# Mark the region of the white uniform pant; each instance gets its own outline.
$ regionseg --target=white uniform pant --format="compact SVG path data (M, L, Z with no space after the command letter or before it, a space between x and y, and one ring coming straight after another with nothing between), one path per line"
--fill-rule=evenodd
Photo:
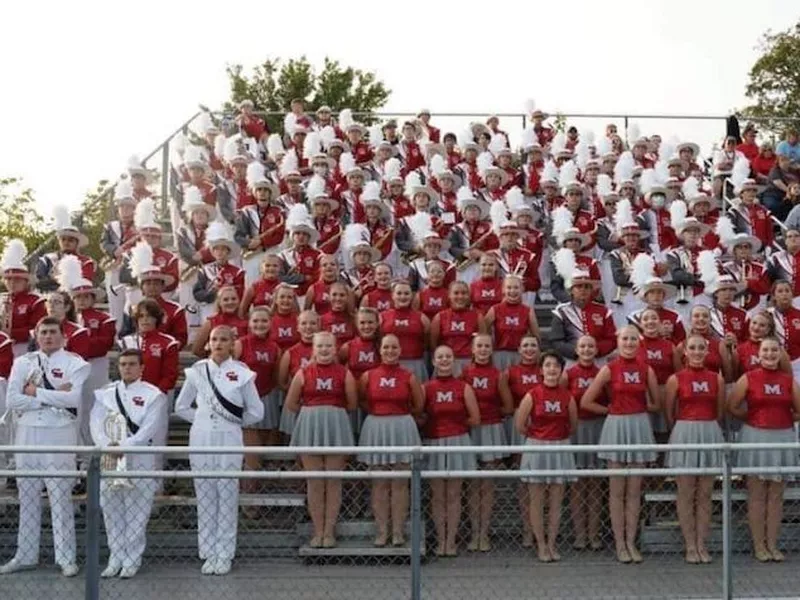
M551 259L551 248L545 243L542 255L542 259L539 266L538 272L541 284L541 289L549 291L551 286L551 273L550 269Z
M125 568L139 568L146 545L146 530L157 485L154 479L129 479L134 487L130 489L112 489L109 479L104 479L101 484L100 502L103 513L108 545L112 561L117 561Z
M119 283L119 269L112 269L105 272L106 276L105 289L109 307L109 313L116 323L116 330L118 334L122 327L126 301L125 286Z
M62 566L76 563L76 541L73 504L71 494L75 479L69 477L17 478L20 513L16 558L23 564L37 564L39 559L41 524L42 487L46 488L50 503L56 565ZM77 429L75 423L62 427L36 427L17 424L15 445L35 446L50 445L75 446L77 441ZM31 454L17 453L15 457L18 470L65 471L76 469L75 454Z
M231 560L235 557L237 536L239 484L238 479L218 479L194 478L194 485L197 502L198 542L199 557L203 560L214 558L222 560ZM193 471L242 471L243 454L226 454L222 455L200 454L190 454L190 466ZM190 431L190 446L243 446L242 431L207 431L193 425Z
M4 378L0 378L0 417L6 416L0 423L0 446L7 445L12 445L12 425L13 415L10 413L6 415L6 398L7 382ZM11 456L4 453L0 453L0 470L4 470L9 467L10 460ZM0 488L4 487L6 482L6 477L0 477Z
M89 360L90 368L90 373L83 387L81 404L78 411L78 432L80 445L92 446L94 443L90 429L90 414L95 402L94 392L104 387L110 382L109 375L109 361L108 357L97 357Z

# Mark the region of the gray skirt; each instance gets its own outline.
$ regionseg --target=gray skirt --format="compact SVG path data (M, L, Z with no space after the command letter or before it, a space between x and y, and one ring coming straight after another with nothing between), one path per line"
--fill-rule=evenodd
M604 422L599 442L600 445L614 445L655 444L648 413L639 413L627 415L608 415ZM625 464L642 463L647 463L655 461L657 455L655 451L613 451L609 450L599 452L598 457L603 460Z
M775 449L771 450L737 450L737 466L753 468L766 467L793 467L798 465L798 457L797 452L789 449L782 450ZM741 430L738 441L742 443L795 443L797 439L793 428L785 429L771 429L757 428L744 424ZM795 475L766 474L758 477L765 480L776 481L795 478Z
M477 461L474 453L458 453L448 454L444 453L442 454L434 454L428 455L428 460L427 469L437 471L456 471L477 470ZM430 439L424 441L425 445L441 447L455 447L472 446L473 444L469 434L461 434L461 435Z
M542 471L553 471L553 476L537 476L531 477L523 476L521 480L527 483L554 484L562 484L568 481L572 481L576 478L563 476L563 472L567 470L575 470L576 466L574 454L568 451L563 452L527 452L522 455L520 466L521 471L533 470ZM570 445L570 439L550 441L527 438L526 444L532 446L557 445Z
M502 422L497 424L481 425L471 428L470 437L472 441L472 445L479 446L508 446L505 428ZM501 460L509 456L509 452L482 452L478 454L477 460L482 463Z
M359 446L375 447L419 446L421 442L416 423L411 415L381 416L369 415L364 421L359 440ZM386 466L401 463L410 463L412 457L407 453L401 454L358 454L359 461L371 466Z
M669 440L669 444L718 444L724 441L722 431L717 421L701 421L679 420L675 424ZM701 451L668 451L665 464L669 468L715 468L720 466L722 461L719 451L705 450Z
M399 361L400 366L411 372L417 379L420 384L421 384L427 381L429 377L425 358L421 358L419 359L404 359Z
M295 426L299 413L288 411L284 405L280 413L279 427L280 432L289 437L293 435Z
M355 446L349 417L347 411L341 407L323 406L301 407L290 442L290 446L300 447L309 446Z
M262 403L264 406L264 416L262 420L247 427L251 429L266 430L274 430L279 429L281 417L281 406L283 393L280 389L276 388L269 393L261 398Z
M519 354L517 351L497 350L492 353L492 362L495 367L501 371L507 369L512 366L517 364L519 361Z
M575 445L599 445L604 422L604 417L599 417L592 419L579 419L576 430L572 437L572 443ZM597 468L599 464L597 453L593 452L575 452L575 459L576 467L580 469L590 469Z
M509 446L521 446L526 444L526 437L518 432L515 426L516 416L516 409L514 415L506 417L504 421L504 426Z

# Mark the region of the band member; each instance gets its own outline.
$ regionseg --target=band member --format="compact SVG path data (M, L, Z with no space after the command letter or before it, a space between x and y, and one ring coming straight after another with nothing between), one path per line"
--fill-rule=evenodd
M507 375L492 365L492 337L487 334L479 334L472 339L472 362L462 369L460 378L472 388L479 408L480 424L471 428L470 435L473 444L477 446L505 446L508 442L503 419L513 414L513 401L508 385ZM468 546L468 550L485 552L491 549L489 533L494 502L494 482L490 479L472 480L468 487L468 502L472 536ZM477 458L481 470L495 470L500 468L502 460L508 457L508 453L488 451L478 453Z
M572 443L579 445L598 445L604 422L604 417L586 410L580 406L583 396L600 370L596 360L598 350L596 341L592 336L586 335L578 339L576 347L577 361L572 367L566 369L562 377L562 383L571 393L578 404L578 421L573 433ZM571 484L570 497L570 504L573 526L575 533L574 548L580 550L588 546L593 550L599 550L604 546L600 537L600 529L602 513L602 494L600 481L594 478L579 478ZM595 469L599 467L599 460L596 453L576 452L575 457L576 467L582 469ZM605 395L600 400L600 404L608 404Z
M210 357L199 361L185 371L185 381L175 404L175 413L192 424L189 439L189 447L218 446L242 447L243 443L242 428L261 421L264 415L264 408L255 385L256 374L243 363L233 359L234 334L230 327L220 326L212 330L210 338ZM201 569L202 574L227 575L236 552L239 486L236 479L195 478L194 483L197 501L198 537L199 558L205 561ZM242 467L242 454L190 454L190 464L193 471L239 471Z
M330 287L339 280L339 272L338 263L335 256L332 255L322 254L319 259L320 271L320 275L318 280L312 284L305 297L305 309L312 309L319 314L323 315L331 310L330 295ZM346 291L349 295L349 289L345 286Z
M664 283L662 279L654 276L652 267L643 263L653 263L652 257L645 255L639 255L634 261L631 278L638 298L645 306L641 309L635 311L628 315L627 321L641 330L640 321L641 315L645 309L652 309L658 314L661 321L660 332L664 338L671 340L673 344L677 344L684 340L686 336L685 330L680 316L676 311L664 307L665 301L676 294L676 289L672 286Z
M425 444L433 446L472 446L469 429L480 424L479 408L472 388L462 380L453 376L454 359L452 350L446 346L440 346L433 352L433 374L431 379L423 385L426 418L424 434ZM457 536L460 524L462 505L462 479L457 478L431 479L431 495L432 513L436 532L437 546L435 552L437 556L457 556ZM470 453L438 453L430 456L428 469L436 471L473 470L477 467L475 455Z
M402 138L397 147L399 156L403 159L403 174L405 175L420 168L425 166L425 159L421 148L419 142L422 136L422 129L419 123L415 121L406 121L402 127Z
M215 313L208 317L197 333L192 346L193 353L201 358L207 356L207 344L212 330L220 326L228 326L233 332L236 340L248 335L248 321L239 316L240 300L235 288L231 286L224 286L219 289L215 303Z
M711 325L711 315L710 310L707 306L697 305L691 308L687 337L692 334L700 335L709 341L708 350L705 361L705 367L715 372L721 372L727 381L732 378L732 366L733 362L732 355L735 343L733 336L722 338L718 337ZM685 366L684 341L676 346L675 351L676 371L678 366Z
M239 309L239 316L245 319L251 307L257 307L264 306L271 309L273 305L273 300L276 289L281 283L280 274L282 262L279 256L275 255L267 255L264 258L260 267L260 278L251 284L246 290Z
M448 306L449 299L448 288L445 283L446 277L446 273L444 268L441 263L434 261L430 261L426 264L427 274L427 285L415 294L413 305L415 309L419 309L427 316L429 320Z
M489 205L484 201L476 197L466 186L462 186L457 193L458 209L462 217L462 221L452 228L449 239L451 247L450 252L457 262L459 273L458 278L468 283L474 281L479 275L478 263L483 253L493 248L497 248L499 244L490 224L484 220L489 215Z
M119 277L125 254L139 239L134 223L134 212L137 201L134 197L130 182L122 179L115 187L115 201L117 205L118 219L111 221L104 226L100 244L105 256L100 266L105 272L105 286L110 312L116 323L117 331L121 327L124 314L125 296Z
M79 254L79 250L87 246L89 242L88 237L70 223L70 217L66 206L56 206L53 210L55 231L58 242L59 250L55 252L47 253L39 259L35 269L36 287L42 291L51 291L57 289L58 285L55 276L55 268L62 256L69 254L75 254L81 262L83 278L93 281L96 269L94 261L91 257Z
M91 436L97 446L137 447L150 445L157 430L164 427L166 397L158 388L142 380L143 364L142 354L137 350L124 350L117 361L121 380L93 390L95 399L91 413ZM146 545L146 530L157 486L155 479L133 478L120 485L114 479L105 478L101 481L100 500L110 554L107 567L100 575L105 578L114 577L131 578L138 572ZM155 471L155 456L144 454L106 455L111 465L106 469L115 470L119 460L124 458L126 471ZM119 426L113 421L124 418L125 428L119 432L113 431Z
M734 191L740 199L739 203L731 207L729 214L736 232L742 234L748 235L760 241L764 248L770 248L774 241L774 227L770 212L764 206L757 202L758 185L753 179L745 178L736 187Z
M667 188L657 177L654 169L644 169L640 178L640 189L642 193L644 210L639 214L647 222L647 228L650 233L650 249L653 254L660 259L667 250L679 244L675 231L672 227L670 212L667 207Z
M469 284L470 292L470 297L472 305L481 315L485 315L491 307L498 303L502 298L502 292L503 280L499 274L499 267L496 256L491 253L486 253L481 256L479 264L479 277Z
M536 293L540 286L538 271L538 265L532 252L520 245L520 231L516 222L507 219L502 203L496 203L500 208L498 212L492 206L493 228L499 240L499 247L495 250L490 251L497 259L501 277L512 275L520 277L524 284L524 304L533 307Z
M694 297L703 293L703 287L697 262L701 249L700 240L707 230L706 226L693 217L686 217L686 205L681 201L674 201L670 206L672 225L679 239L679 246L667 252L666 257L673 284L679 288L679 295L678 302L681 306L677 311L686 317Z
M475 335L488 333L484 319L478 311L470 306L469 288L465 282L457 281L450 284L448 292L448 307L439 311L431 318L430 333L430 346L434 348L443 345L450 347L454 355L454 373L459 377L463 369L472 361L472 341Z
M727 339L730 345L734 345L739 341L744 341L747 336L747 329L746 325L747 315L744 310L733 305L735 294L744 289L744 285L735 282L731 276L726 274L718 276L710 286L706 284L706 293L712 296L712 305L710 309L711 319L711 328L718 337Z
M13 427L12 418L10 414L6 416L7 406L6 400L8 379L14 359L13 350L13 340L5 333L0 331L0 411L0 445L10 445L14 442L12 433ZM0 469L14 469L14 464L10 453L0 452ZM0 490L6 487L8 481L6 477L0 477Z
M615 291L613 296L608 296L612 305L612 312L614 316L615 326L620 327L626 323L626 317L637 305L636 299L632 293L632 285L631 276L633 262L641 250L641 240L646 234L635 222L619 223L617 234L623 245L611 251L607 258ZM622 201L630 207L628 201ZM604 298L607 292L604 287Z
M297 342L282 351L281 361L279 365L278 384L283 392L287 391L294 376L298 371L311 363L313 354L313 336L320 331L320 317L314 311L306 310L296 316L296 325L295 329ZM298 413L287 410L285 408L281 411L279 428L281 433L288 439L292 436ZM275 325L275 315L273 314L273 328Z
M340 278L350 287L356 299L362 298L375 288L375 279L374 264L380 259L381 253L370 242L371 235L366 226L359 224L349 224L345 230L344 247L346 253L344 263L350 265L340 274Z
M566 227L566 214L563 210L559 210L554 214L553 227L553 236L559 249L553 253L550 269L550 288L553 296L560 302L568 302L570 298L569 291L565 285L566 280L570 279L572 272L576 269L588 272L591 279L598 282L598 290L595 290L595 298L600 288L601 274L597 261L590 256L582 253L590 242L590 237L573 227Z
M198 273L198 277L193 290L194 297L199 306L201 316L204 320L211 314L218 291L223 286L235 286L239 298L243 297L245 275L243 270L230 262L240 251L240 247L234 240L228 228L224 223L215 222L209 225L206 238L206 245L210 250L215 260L205 265Z
M392 290L393 308L381 313L380 317L381 333L385 335L391 333L397 337L401 346L400 364L411 372L419 381L423 382L429 379L424 357L430 325L428 318L420 311L412 308L413 295L410 284L404 281L400 280L393 283Z
M748 338L736 345L736 352L733 356L735 373L737 378L746 373L759 367L758 353L761 341L767 337L774 337L774 320L771 313L763 310L754 314L748 321ZM783 370L790 371L788 364L788 356L784 356L781 361Z
M14 363L9 378L7 396L8 409L16 412L14 444L18 446L75 446L77 442L77 410L81 402L82 388L89 374L89 365L78 356L63 349L64 339L59 321L52 317L43 317L36 326L35 339L39 349L19 357ZM42 489L46 489L49 498L55 551L55 561L64 576L71 577L77 574L74 514L71 493L74 482L71 478L24 477L17 480L20 511L16 553L12 559L0 568L0 575L35 568L39 560L41 519ZM45 453L35 454L17 453L15 457L16 467L19 471L76 470L75 455L67 453Z
M656 311L649 309L645 309L640 316L638 328L641 332L639 351L640 358L649 364L656 376L659 392L662 393L667 380L676 370L675 348L672 342L661 335L660 326L660 317ZM658 411L650 413L652 429L657 442L662 443L667 441L668 428L663 407Z
M600 438L600 445L635 444L654 444L654 439L647 413L657 411L660 407L660 397L654 372L638 354L639 334L634 326L626 326L618 331L617 342L620 356L601 368L581 400L582 408L601 415L607 415ZM641 563L642 557L636 544L640 510L642 476L627 477L611 477L609 487L609 508L616 550L617 561L624 563ZM607 460L610 468L621 468L625 466L641 466L655 460L656 452L642 451L605 451L598 454L599 458ZM600 396L607 390L610 404L606 406L599 403Z
M320 251L314 247L318 240L319 234L315 228L307 210L304 205L298 205L291 208L286 220L286 226L291 239L291 244L279 253L283 263L282 270L282 278L286 281L296 285L296 293L301 306L304 304L303 300L308 288L319 278L319 263Z
M339 209L335 216L341 216L343 224L363 223L365 219L364 209L360 199L364 191L365 175L363 169L355 163L353 154L343 153L339 160L339 168L345 178L345 186L337 191L335 199L339 202Z
M16 238L8 241L0 261L0 268L7 294L3 297L1 330L10 336L13 342L13 352L15 357L25 354L28 350L31 334L39 320L47 314L44 298L34 293L29 290L31 276L24 262L27 252L24 243Z
M298 330L298 319L299 307L294 288L288 284L282 283L275 288L271 313L270 337L278 345L282 353L301 340Z
M565 362L563 357L552 351L545 351L541 357L541 383L536 385L523 397L515 417L516 430L526 437L526 445L550 444L570 445L570 435L576 430L578 409L571 391L560 385ZM551 476L523 477L522 482L529 484L530 514L532 529L537 546L537 558L543 562L559 561L561 557L557 547L557 543L566 479L560 472L575 469L575 458L572 452L553 453L524 453L519 470L554 471ZM545 492L548 496L549 516L547 530L545 534L544 516Z
M317 446L352 446L354 442L348 412L356 409L358 399L357 386L354 378L346 367L337 363L334 336L326 331L313 335L313 362L295 374L287 392L285 410L298 414L291 441L292 446L308 447ZM333 479L320 480L312 479L307 482L308 505L313 527L313 536L309 543L312 548L331 548L336 546L335 530L341 506L341 481ZM330 455L320 456L307 454L300 456L303 468L310 471L342 471L346 463L346 455Z
M399 252L395 238L395 229L391 224L391 210L380 196L379 185L375 182L369 182L366 187L361 197L361 202L364 208L365 216L365 225L369 232L368 243L380 253L380 260L387 263L393 270L397 270L399 266Z
M723 271L730 275L735 282L746 285L746 289L735 299L734 303L740 308L748 312L762 310L766 307L766 297L770 289L770 279L768 275L766 265L762 262L753 258L761 247L761 241L742 232L728 239L721 239L722 244L733 259L722 264ZM725 218L721 217L720 222Z
M273 254L278 252L283 242L285 234L285 220L281 208L277 205L278 187L266 177L263 165L258 162L252 162L248 167L248 181L255 200L254 204L246 207L237 212L236 225L234 239L243 250L243 266L245 273L246 285L250 285L258 279L260 265L263 261L265 254Z
M331 215L338 207L338 203L330 197L329 193L325 188L324 180L318 176L311 178L308 188L308 194L312 210L314 226L319 235L316 246L321 253L338 257L343 229L338 219Z
M773 253L767 262L767 272L770 279L773 283L779 280L789 282L791 286L794 305L800 308L800 268L797 267L800 262L800 231L792 229L784 231L784 236L785 250L781 250Z
M374 288L361 297L360 307L371 307L376 309L380 312L387 310L392 307L392 299L391 288L393 273L392 267L385 263L379 263L374 266Z
M417 416L422 412L424 401L421 385L410 372L400 366L400 344L395 335L386 335L380 341L381 364L362 374L358 380L359 396L362 408L367 414L360 434L359 445L367 447L415 446L421 443L416 423L412 415ZM391 544L396 547L405 545L405 528L409 504L409 486L406 480L373 480L371 498L377 531L374 543L376 547L386 546L389 540L389 527L391 515ZM365 454L358 454L358 459L371 467L393 470L408 469L412 457L408 454Z
M269 132L265 121L257 115L253 113L254 107L252 100L246 99L239 103L239 114L236 118L236 122L239 127L240 132L246 137L252 138L257 142L261 143L265 140Z
M279 429L281 392L278 386L278 367L281 357L280 350L275 342L269 339L270 317L268 309L264 306L253 309L249 316L248 334L237 339L234 346L234 357L242 362L256 374L255 385L264 408L263 419L245 428L243 433L245 446L254 446L275 445L279 441L277 435ZM245 469L258 471L261 467L261 457L255 454L246 454L245 459ZM243 487L246 491L253 492L257 490L259 483L255 480L243 481Z
M338 354L340 362L346 365L356 380L360 380L362 375L380 364L379 337L379 317L380 311L374 308L362 307L355 314L356 336L340 346Z
M531 264L525 270L530 274L528 278L532 284L527 287L535 288L536 295L543 301L551 301L552 297L549 292L550 283L549 270L550 247L545 248L545 237L542 231L534 226L535 211L533 206L527 204L518 188L513 188L506 193L506 203L510 212L518 227L518 231L520 236L519 243L522 247L531 253ZM548 260L543 260L546 255ZM545 290L541 289L544 285Z
M428 285L428 264L432 262L438 263L444 271L444 286L449 286L456 278L456 269L453 263L441 257L449 248L449 241L441 238L435 231L428 229L427 231L414 233L414 237L417 247L421 249L422 255L412 261L409 267L408 278L414 291L420 291Z
M741 376L728 397L728 408L734 416L745 421L740 436L740 443L779 443L794 444L796 440L793 415L800 413L800 388L792 375L780 370L781 344L776 338L768 337L761 342L759 350L760 367ZM777 548L783 512L783 496L786 477L778 474L747 476L748 490L748 518L755 557L760 562L774 561L779 562L784 561L784 554ZM737 452L739 466L753 468L795 467L798 463L797 453L789 448L777 450L741 450Z
M147 186L153 183L153 172L148 169L136 155L129 157L127 170L132 186L132 195L137 202L145 198L149 198L153 195L151 191L147 189Z
M522 279L514 275L509 275L503 279L502 300L489 309L485 316L485 323L494 340L494 351L492 357L493 364L499 369L506 369L517 362L519 345L523 337L530 334L538 338L540 334L534 309L523 304L523 284Z
M187 223L181 225L177 231L177 247L180 260L180 281L178 285L178 303L185 308L189 327L198 327L201 323L201 317L195 300L193 296L193 290L199 272L203 266L214 261L214 257L206 244L206 235L209 223L216 218L216 209L203 201L197 188L190 188L186 193L183 205L183 210Z
M724 441L718 421L723 417L725 408L725 383L722 375L704 368L705 356L708 350L708 341L701 336L693 335L686 340L687 367L670 376L665 385L665 406L667 422L672 430L669 440L669 444L718 444ZM686 562L691 564L712 562L706 546L712 512L711 498L714 482L714 476L699 476L685 475L677 477L678 493L677 499L678 515L684 540ZM698 469L719 467L721 461L719 453L712 451L670 451L665 462L670 469Z
M77 323L77 314L74 303L68 292L59 290L48 294L45 301L47 316L51 316L59 321L64 339L64 349L78 355L86 361L90 352L90 346L89 331Z
M576 347L579 338L585 335L591 335L596 340L598 360L603 363L605 359L616 347L616 331L610 311L605 306L591 300L595 295L599 282L590 278L587 271L574 271L572 278L566 282L571 296L571 302L560 304L554 309L550 335L553 348L570 361L574 361L577 357Z

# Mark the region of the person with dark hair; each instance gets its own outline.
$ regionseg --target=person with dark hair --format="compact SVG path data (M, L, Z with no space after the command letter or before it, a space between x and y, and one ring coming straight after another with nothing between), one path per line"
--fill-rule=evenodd
M777 281L773 284L772 291L773 305L766 310L773 317L774 329L774 337L778 339L791 364L791 370L796 380L800 377L800 310L793 305L792 286L786 281Z
M19 357L14 363L9 377L7 397L7 409L16 413L14 444L18 446L75 446L77 442L77 410L80 404L83 386L90 372L89 364L77 355L63 349L64 341L60 318L47 316L41 319L35 329L35 339L38 350ZM20 511L16 553L12 559L0 568L0 575L33 568L38 564L41 521L42 487L46 488L49 497L55 550L55 560L64 576L71 577L78 573L73 505L71 495L74 479L62 477L25 477L17 479ZM75 453L32 453L16 453L16 468L21 471L76 470Z
M143 356L143 380L156 386L165 394L169 394L174 387L178 377L179 343L174 338L159 331L164 318L164 311L154 299L144 299L136 305L133 315L136 328L136 333L126 336L119 341L120 349L136 349L141 351Z
M157 431L164 428L166 397L160 389L142 380L143 356L140 350L128 349L120 353L118 361L120 380L93 391L95 402L91 412L91 434L95 444L102 446L117 446L132 447L149 445ZM115 479L105 478L101 482L100 500L110 554L108 566L100 575L106 578L118 575L122 578L132 578L139 570L146 544L146 529L157 484L155 479L136 478L128 480L129 485L119 485ZM106 455L107 470L115 470L118 461L124 457L127 471L149 471L155 469L155 456L143 454ZM121 418L125 421L124 434L119 438L110 438L106 423Z
M67 292L61 291L53 291L45 298L45 306L48 316L56 319L60 324L65 341L65 350L77 354L86 360L90 354L90 335L88 330L77 323L77 317L73 300ZM31 345L34 350L37 342L34 338Z

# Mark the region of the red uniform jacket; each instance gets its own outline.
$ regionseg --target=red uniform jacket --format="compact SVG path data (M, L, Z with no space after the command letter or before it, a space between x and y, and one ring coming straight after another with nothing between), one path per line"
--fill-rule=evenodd
M13 354L13 339L3 332L0 332L0 377L8 379L14 359Z
M31 334L40 319L47 315L44 299L36 294L26 291L10 295L12 300L11 337L15 343L25 343L29 341Z
M324 219L314 219L314 224L320 236L317 244L317 248L321 253L331 255L336 254L340 246L342 230L339 220L331 217Z
M108 314L94 308L89 308L82 311L79 316L79 322L88 331L90 343L88 359L104 357L112 348L114 344L116 333L116 327L115 320Z
M176 339L180 343L179 350L188 344L188 328L187 321L184 309L180 304L165 299L160 295L155 299L164 311L165 315L160 331Z
M147 382L158 387L165 394L169 393L175 386L179 370L179 343L172 337L157 331L152 331L140 336L135 334L127 337L123 340L123 345L141 350L143 354L143 360L144 366L142 379Z
M177 288L179 281L179 264L178 257L171 252L162 248L157 248L153 250L153 264L158 266L164 274L172 275L173 279L173 283L164 287L164 292L169 292L173 291Z
M77 354L86 360L90 359L90 335L88 329L70 321L64 320L61 327L65 340L65 350Z

